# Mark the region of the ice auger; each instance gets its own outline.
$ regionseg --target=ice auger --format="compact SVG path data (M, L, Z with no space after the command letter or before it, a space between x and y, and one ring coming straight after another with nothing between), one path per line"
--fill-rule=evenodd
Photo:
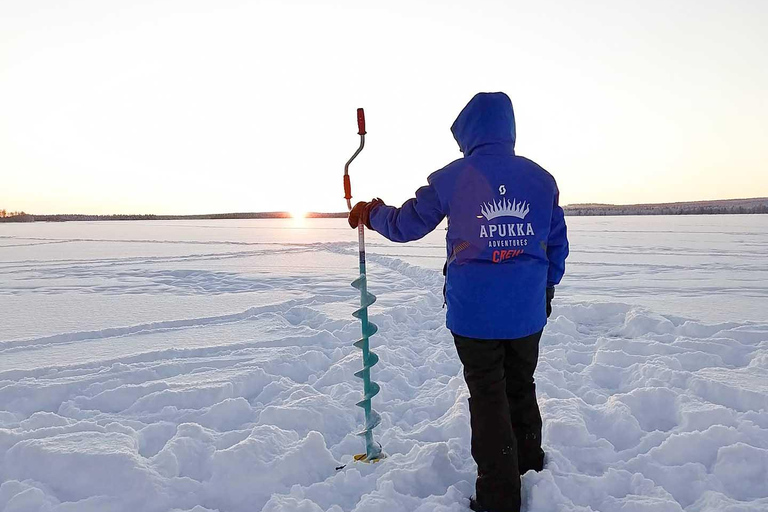
M365 417L364 429L357 434L365 437L366 453L353 456L357 461L374 462L384 457L381 446L373 440L373 430L381 421L381 416L371 407L371 398L378 394L380 387L377 383L371 380L370 369L378 362L379 358L369 347L369 339L378 329L376 325L368 319L368 307L375 302L376 297L367 290L366 266L364 234L364 226L361 221L358 225L359 257L359 277L352 282L352 286L360 291L360 308L353 312L353 316L361 320L362 334L361 339L355 342L354 346L362 350L362 356L363 368L353 375L363 380L363 397L356 405L364 409ZM357 108L357 117L360 139L359 147L345 165L344 176L344 189L348 210L352 210L351 197L351 184L349 174L349 167L352 162L364 148L366 131L364 112L362 108Z

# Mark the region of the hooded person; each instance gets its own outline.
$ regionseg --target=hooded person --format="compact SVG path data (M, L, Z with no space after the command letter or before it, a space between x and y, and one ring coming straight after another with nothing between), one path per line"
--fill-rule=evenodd
M361 222L393 242L406 242L423 238L448 216L444 296L447 307L446 324L453 336L470 394L471 453L479 468L475 495L470 504L473 510L495 512L520 512L521 473L543 469L544 453L541 447L542 422L537 403L533 376L538 358L539 341L551 310L554 289L564 275L568 244L563 211L559 205L559 193L555 178L531 160L515 155L516 128L512 104L507 94L500 93L479 93L471 99L450 128L464 156L430 175L416 194L399 208L385 205L380 199L357 203L348 216L352 228Z

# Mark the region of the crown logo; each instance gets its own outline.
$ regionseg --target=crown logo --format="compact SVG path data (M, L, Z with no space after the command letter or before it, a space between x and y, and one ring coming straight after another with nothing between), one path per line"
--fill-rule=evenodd
M509 216L524 219L528 213L530 208L529 204L525 201L517 202L513 199L512 203L507 199L503 198L498 201L489 203L483 203L480 208L482 215L488 220L489 220L499 217L507 217Z

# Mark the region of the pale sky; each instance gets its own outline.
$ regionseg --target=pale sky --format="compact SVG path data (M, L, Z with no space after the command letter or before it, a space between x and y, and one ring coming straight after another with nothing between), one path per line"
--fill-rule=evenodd
M367 147L351 168L354 201L378 196L396 206L413 195L429 174L461 156L448 128L461 109L477 91L504 91L512 98L517 118L517 153L537 161L558 179L562 204L586 202L632 203L768 196L768 0L613 1L333 1L1 0L0 5L0 208L38 213L205 213L288 210L343 211L342 166L358 145L355 108L365 107L368 126Z

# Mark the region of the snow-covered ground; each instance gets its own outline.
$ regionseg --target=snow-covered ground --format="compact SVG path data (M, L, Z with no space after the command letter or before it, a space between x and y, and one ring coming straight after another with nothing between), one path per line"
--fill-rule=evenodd
M371 466L349 461L363 444L353 433L361 422L360 381L352 376L362 363L351 343L359 337L359 323L350 316L355 306L356 236L340 219L296 221L127 222L0 225L0 510L9 511L430 512L465 511L476 471L469 453L467 393L441 305L443 230L405 247L369 236L370 287L380 300L370 310L381 331L371 340L381 360L373 372L383 391L373 400L384 421L375 431L389 458ZM768 511L768 249L768 216L568 218L573 253L542 343L537 379L548 461L544 472L524 475L524 511L641 512Z

